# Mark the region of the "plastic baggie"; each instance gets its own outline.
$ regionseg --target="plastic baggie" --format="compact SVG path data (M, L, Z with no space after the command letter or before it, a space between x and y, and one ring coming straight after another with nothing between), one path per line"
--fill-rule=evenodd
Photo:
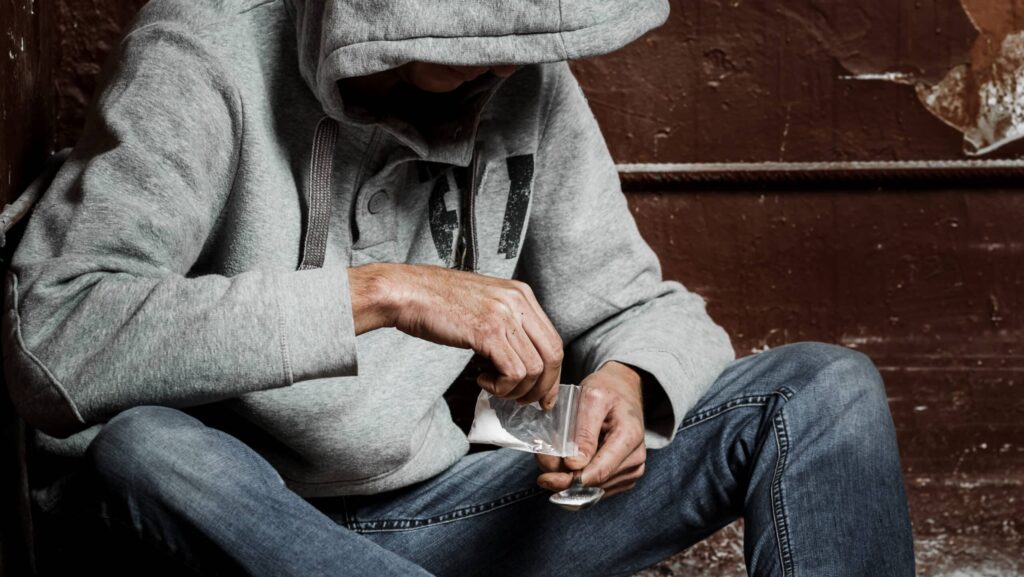
M485 391L481 392L477 400L474 419L468 437L469 442L490 444L528 452L565 457L575 456L577 452L575 437L577 413L580 401L580 389L579 385L563 384L559 386L557 401L550 411L544 411L538 403L521 404L514 400L498 398Z

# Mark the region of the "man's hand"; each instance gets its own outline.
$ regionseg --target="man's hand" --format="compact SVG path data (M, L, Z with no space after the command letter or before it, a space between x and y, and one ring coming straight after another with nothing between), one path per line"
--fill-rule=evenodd
M491 362L494 370L481 373L477 380L480 386L498 397L516 399L524 403L543 400L544 408L550 408L556 400L563 357L563 345L559 335L537 301L530 287L524 283L429 265L390 264L380 263L348 269L357 334L389 325L415 337L448 346L471 349Z
M582 381L582 396L577 422L577 441L580 456L564 459L538 454L537 460L544 473L538 477L538 485L553 491L560 491L570 486L574 471L582 469L583 485L603 487L609 496L632 489L643 474L646 458L642 398L642 381L640 375L627 365L611 361Z

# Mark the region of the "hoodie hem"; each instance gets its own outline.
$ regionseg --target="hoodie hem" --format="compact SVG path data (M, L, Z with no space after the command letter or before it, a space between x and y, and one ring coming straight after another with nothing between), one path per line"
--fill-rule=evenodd
M439 474L451 466L468 452L469 444L464 435L454 425L445 428L436 435L425 435L418 450L413 453L408 460L392 470L363 479L324 481L304 481L288 475L284 471L280 473L289 488L304 497L328 497L346 495L362 495L379 493L404 487L422 481ZM436 414L431 419L431 427L436 422Z

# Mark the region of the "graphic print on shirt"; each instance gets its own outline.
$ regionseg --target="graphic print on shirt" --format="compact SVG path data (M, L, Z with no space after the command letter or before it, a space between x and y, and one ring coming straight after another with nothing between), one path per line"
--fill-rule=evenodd
M506 162L508 171L509 183L509 190L498 249L498 253L504 255L507 260L517 257L530 200L534 170L534 160L533 155L521 155L507 158Z
M448 210L445 201L445 196L451 189L449 183L448 173L444 173L434 184L429 201L429 219L431 232L438 257L446 266L450 267L453 261L455 233L459 225L458 213L454 210Z
M459 211L447 208L453 205L451 193L456 191L460 199L470 188L469 169L464 167L452 167L436 163L419 162L416 168L421 183L433 182L428 203L430 231L439 260L449 267L454 265L456 239L461 225ZM534 158L532 154L507 157L505 163L507 168L508 184L504 213L496 252L507 260L515 259L518 255L531 199L534 170Z
M440 162L416 162L417 177L420 184L433 183L428 201L428 221L434 246L439 260L447 267L453 267L455 258L455 243L460 224L459 211L453 208L461 199L462 191L468 190L468 167L449 166Z

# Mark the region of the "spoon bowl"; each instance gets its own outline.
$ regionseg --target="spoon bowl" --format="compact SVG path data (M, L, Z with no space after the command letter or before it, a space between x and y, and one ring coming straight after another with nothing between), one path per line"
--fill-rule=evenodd
M590 487L582 485L581 475L576 475L572 485L568 488L564 490L553 494L549 497L549 501L569 511L577 511L589 508L595 504L604 496L605 492L601 487Z

